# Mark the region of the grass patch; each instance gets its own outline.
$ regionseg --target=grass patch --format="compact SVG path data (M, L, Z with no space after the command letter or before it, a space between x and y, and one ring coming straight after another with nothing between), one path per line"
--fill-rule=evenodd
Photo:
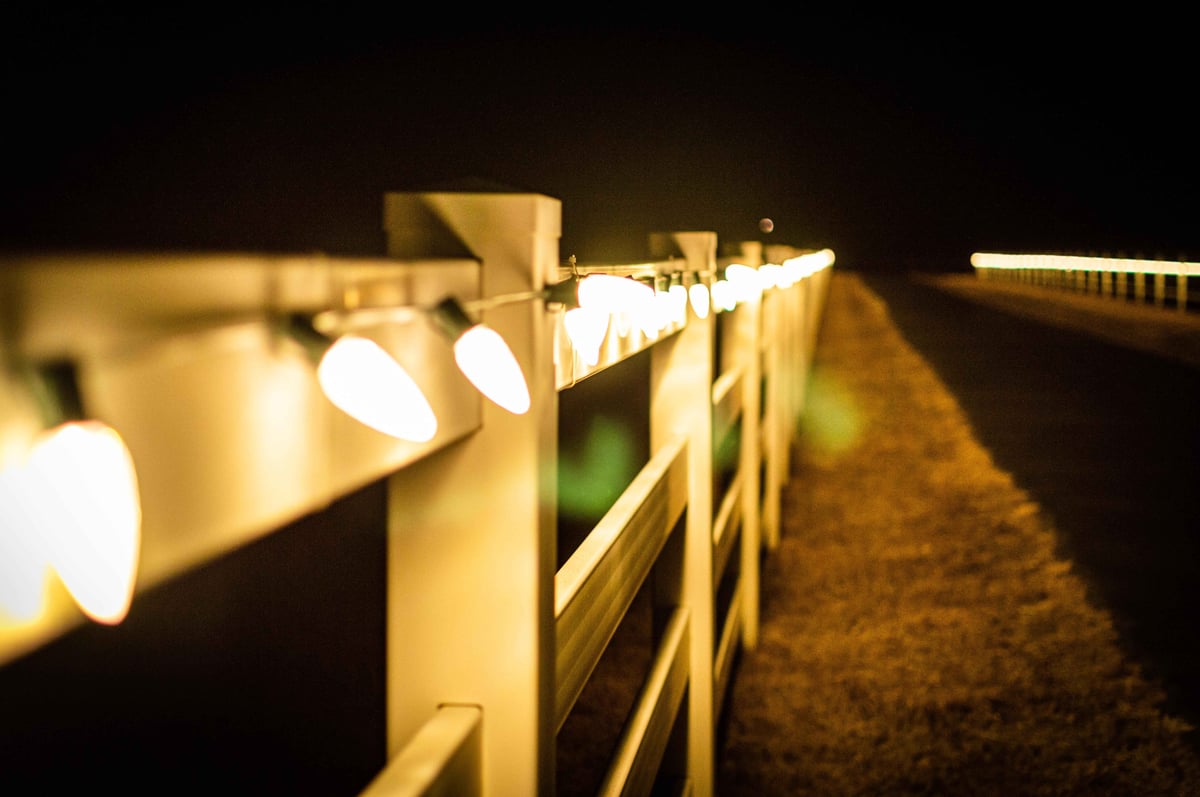
M1200 765L1185 738L1191 728L1162 711L1164 692L1122 653L1111 616L1088 602L1084 583L1056 553L1056 531L1030 499L974 440L968 420L936 376L892 326L884 304L850 273L834 274L812 378L813 396L802 425L783 506L784 530L779 546L764 560L760 645L742 658L723 733L717 780L722 797L745 795L1169 795L1200 794Z

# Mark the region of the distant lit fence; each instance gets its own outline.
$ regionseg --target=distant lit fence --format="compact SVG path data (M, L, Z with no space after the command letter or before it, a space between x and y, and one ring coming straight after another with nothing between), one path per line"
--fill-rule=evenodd
M1189 279L1200 275L1200 263L1177 261L1043 254L974 253L971 262L977 275L982 279L1006 280L1146 303L1161 307L1172 305L1181 312L1196 308L1197 301L1189 298Z
M560 202L538 194L387 194L388 258L42 254L0 262L4 368L0 375L0 649L1 741L33 772L69 771L69 753L114 738L160 739L167 752L204 742L204 760L158 783L165 788L240 761L241 777L273 783L298 768L301 782L339 770L363 794L527 795L565 793L582 781L588 793L713 795L718 724L739 653L757 641L760 559L780 538L780 503L834 253L746 242L720 255L715 232L652 234L648 262L614 265L560 262ZM602 756L591 782L563 749L568 729L592 728L580 707L641 599L647 597L649 649L637 683L615 739L582 738ZM382 554L329 582L346 592L377 577L386 588L332 614L317 592L343 549L377 545ZM225 574L219 588L156 602L151 591L236 560L249 595L239 602ZM124 741L100 763L119 789L152 768L144 748ZM335 511L283 562L251 544ZM97 437L104 460L84 462L75 437L49 448L45 432L63 428ZM377 519L335 513L347 496L380 494L387 497ZM249 664L266 677L246 688L226 663L239 648L260 643ZM52 643L100 623L129 632L87 636L61 666ZM285 620L247 621L247 604L282 600ZM363 625L368 637L384 637L374 661L353 641ZM88 691L91 666L106 673L104 696ZM295 670L309 674L304 690L286 691ZM306 580L278 596L297 567ZM233 692L232 713L210 716ZM383 693L370 691L375 671L383 672ZM97 491L97 473L119 476ZM366 727L365 742L341 741Z

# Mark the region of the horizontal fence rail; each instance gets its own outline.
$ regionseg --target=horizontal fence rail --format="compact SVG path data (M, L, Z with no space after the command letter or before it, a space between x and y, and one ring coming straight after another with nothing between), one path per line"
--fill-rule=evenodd
M638 700L604 782L598 792L602 795L650 794L659 781L659 768L670 739L670 734L688 684L689 625L686 610L679 609L672 615L645 687ZM670 780L671 790L660 792L681 794L689 782L680 776Z
M780 501L834 253L741 241L720 250L715 232L655 232L644 263L561 262L561 204L541 194L387 193L382 204L388 256L370 259L230 254L82 253L8 256L0 266L0 699L6 784L49 789L73 772L87 772L92 784L148 790L164 783L147 761L169 762L182 750L203 750L206 789L289 788L362 795L714 794L717 731L740 651L757 645L760 560L778 542ZM601 666L628 652L630 638L637 668Z
M556 574L557 726L561 725L632 600L644 582L686 503L686 440L681 439L659 452Z
M482 713L478 707L462 706L443 706L362 793L362 797L473 797L483 794L481 752Z

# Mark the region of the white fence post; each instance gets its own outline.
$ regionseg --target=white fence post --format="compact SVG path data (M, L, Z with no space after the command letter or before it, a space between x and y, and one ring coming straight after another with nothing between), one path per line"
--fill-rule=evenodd
M682 581L683 603L689 610L691 633L687 760L686 774L695 795L711 795L714 789L716 749L713 680L714 649L712 467L712 356L715 326L713 312L705 320L690 314L687 325L670 340L654 346L651 353L651 450L656 450L673 436L685 435L688 447L688 508ZM653 256L683 255L689 271L709 273L715 269L716 233L707 232L683 232L651 237Z
M505 338L525 372L533 405L526 415L515 416L485 400L480 431L390 478L387 638L388 752L393 756L444 702L471 704L482 707L482 754L485 795L554 794L553 697L554 653L555 478L557 395L554 382L552 318L539 300L497 307L484 313L483 320ZM384 213L392 256L414 256L413 250L461 246L482 262L482 298L541 288L556 275L561 210L559 201L537 194L388 194Z

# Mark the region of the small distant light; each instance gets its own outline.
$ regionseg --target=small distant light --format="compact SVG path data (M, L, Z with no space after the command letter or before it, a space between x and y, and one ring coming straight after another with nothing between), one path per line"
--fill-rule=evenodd
M720 310L729 311L734 310L737 304L737 294L732 284L727 279L719 279L710 287L711 303Z
M764 233L769 233L773 231L774 227L774 222L769 218L762 218L759 222L759 228Z
M688 290L690 300L692 307L698 318L703 319L707 318L710 310L710 295L709 288L704 283L696 282L691 285Z
M725 267L725 279L731 285L734 301L738 303L747 302L758 298L763 288L763 280L756 268L736 263Z

